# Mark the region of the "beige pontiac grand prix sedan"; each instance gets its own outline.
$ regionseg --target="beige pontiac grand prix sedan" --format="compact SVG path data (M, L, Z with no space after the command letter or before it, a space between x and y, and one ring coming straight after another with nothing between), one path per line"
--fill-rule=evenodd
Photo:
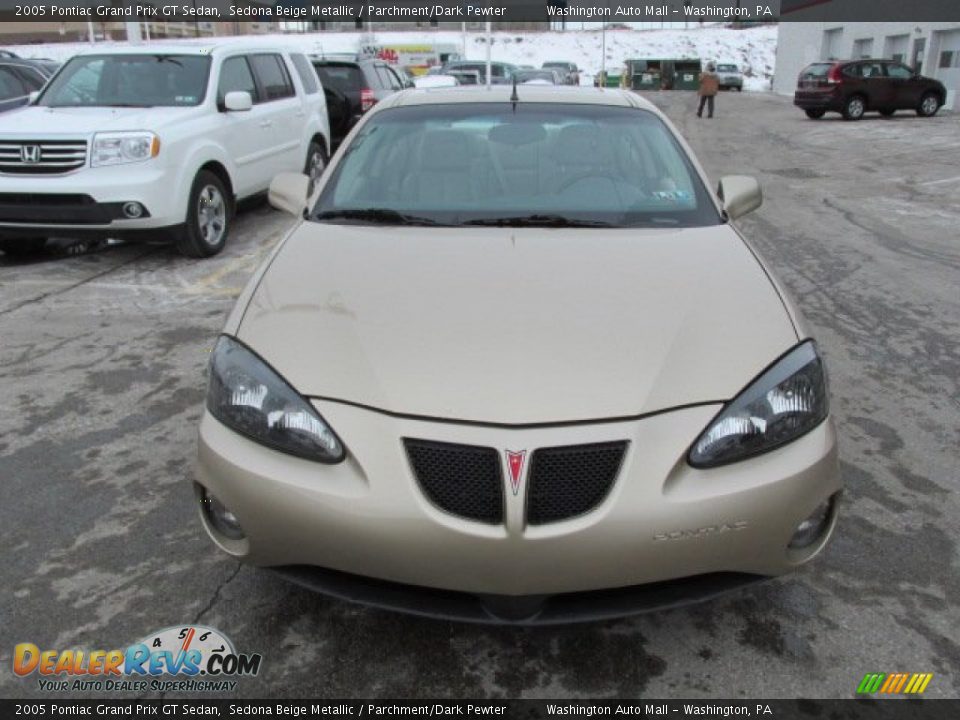
M212 540L228 554L341 598L422 614L483 622L554 623L627 614L702 599L749 582L792 571L821 553L833 531L840 485L823 362L797 311L732 221L761 205L761 191L752 177L724 176L716 192L676 129L656 108L635 94L606 88L498 87L407 90L379 103L354 129L311 193L305 175L278 175L270 190L273 205L293 212L298 221L246 287L213 350L195 482L202 521Z

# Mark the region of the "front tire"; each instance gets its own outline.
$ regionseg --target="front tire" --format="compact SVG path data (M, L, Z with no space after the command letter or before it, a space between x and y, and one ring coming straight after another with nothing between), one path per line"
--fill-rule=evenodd
M232 224L233 210L229 194L222 180L212 172L202 170L197 174L190 192L185 226L179 232L176 241L177 250L186 257L201 258L217 255L224 247Z
M805 113L809 119L818 119L824 116L826 111L822 109L806 109Z
M866 99L860 95L854 95L846 100L843 107L842 114L844 119L848 121L853 121L860 120L863 116L866 110Z
M932 117L937 113L941 105L939 96L936 93L930 92L923 96L917 109L917 114L922 117Z
M38 254L43 250L48 240L42 237L27 237L25 238L18 238L4 239L0 240L0 251L11 257L20 257Z

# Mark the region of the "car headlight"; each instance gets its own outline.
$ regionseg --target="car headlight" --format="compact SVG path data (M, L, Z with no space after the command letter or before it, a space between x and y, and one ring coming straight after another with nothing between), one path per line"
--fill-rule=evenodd
M135 132L121 132L99 133L94 136L91 155L91 167L105 166L144 161L157 156L160 149L160 140L154 133L137 131Z
M307 459L327 463L337 463L344 459L344 447L336 435L309 403L260 358L236 340L221 335L212 353L207 398L207 409L223 424L257 442L276 450Z
M775 449L800 437L821 423L828 415L829 405L824 368L814 343L808 340L790 351L747 387L715 417L692 446L688 455L688 463L697 468L713 467L737 461Z

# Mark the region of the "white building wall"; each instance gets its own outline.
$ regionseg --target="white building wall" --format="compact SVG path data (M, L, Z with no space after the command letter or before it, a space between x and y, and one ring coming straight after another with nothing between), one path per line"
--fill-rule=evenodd
M937 78L946 85L948 93L946 107L950 109L960 109L960 22L784 22L779 25L776 65L772 89L779 94L792 95L795 90L797 75L809 63L831 59L848 59L856 57L855 50L869 47L874 57L890 57L895 53L904 55L904 63L913 65L913 53L920 40L923 44L920 73ZM941 52L952 52L952 67L940 68Z

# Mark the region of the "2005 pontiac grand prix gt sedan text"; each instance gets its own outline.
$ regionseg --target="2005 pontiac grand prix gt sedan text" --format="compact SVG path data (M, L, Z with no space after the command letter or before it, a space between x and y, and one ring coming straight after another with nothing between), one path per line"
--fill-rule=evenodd
M378 104L354 130L308 199L305 175L278 175L271 187L271 201L301 218L245 289L212 353L207 404L201 427L196 489L203 523L217 546L243 561L276 568L298 581L339 597L423 614L477 621L547 623L618 615L700 599L753 580L789 572L820 554L834 529L840 485L823 363L798 314L731 221L761 204L760 188L751 177L724 176L716 197L685 142L657 109L634 94L613 90L523 86L404 91Z

